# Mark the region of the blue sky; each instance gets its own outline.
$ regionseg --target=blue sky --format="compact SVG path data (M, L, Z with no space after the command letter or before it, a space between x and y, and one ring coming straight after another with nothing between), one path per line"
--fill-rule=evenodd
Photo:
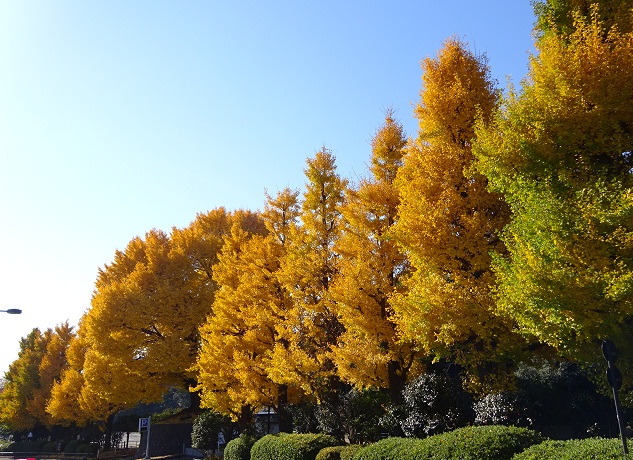
M17 357L20 339L36 327L44 329L68 320L73 325L88 308L98 268L111 261L116 249L123 249L132 238L154 228L186 227L198 214L217 207L261 209L266 188L273 194L284 187L303 188L305 161L324 145L335 153L340 174L352 180L364 174L369 158L371 137L383 121L385 109L392 107L410 136L418 125L412 114L421 86L420 60L435 54L447 37L460 36L475 52L487 54L493 77L505 88L507 75L516 83L525 75L533 42L531 33L534 19L529 0L448 0L441 2L404 0L246 1L123 1L2 0L0 10L0 309L22 308L22 316L0 316L0 373Z

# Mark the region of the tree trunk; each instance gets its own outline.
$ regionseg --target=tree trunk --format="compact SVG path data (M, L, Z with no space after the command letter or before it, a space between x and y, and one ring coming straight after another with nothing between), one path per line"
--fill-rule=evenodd
M190 391L190 398L189 411L197 414L201 412L201 400L200 391ZM194 379L186 379L185 381L186 389L195 388L199 383Z
M106 427L104 447L105 450L109 450L113 447L112 446L113 424L116 413L116 412L109 416L106 422Z
M278 393L277 412L279 428L280 432L288 433L292 433L293 429L293 421L290 413L288 409L288 389L287 385L278 385Z
M393 404L400 404L403 399L402 392L404 388L406 379L406 373L402 371L400 363L397 361L393 360L388 363L388 375L389 395Z
M247 405L248 406L242 406L240 415L238 419L239 431L241 433L248 433L252 425L253 411L252 407Z

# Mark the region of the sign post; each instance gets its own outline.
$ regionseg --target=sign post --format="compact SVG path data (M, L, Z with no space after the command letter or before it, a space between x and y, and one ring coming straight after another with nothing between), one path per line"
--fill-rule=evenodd
M151 423L151 416L150 416L146 418L139 418L139 432L147 431L146 440L146 444L145 459L149 458L150 435Z
M622 376L620 370L615 366L618 356L618 351L614 343L610 340L606 340L602 342L602 349L603 355L607 361L608 365L607 374L607 380L612 389L613 393L616 412L624 454L628 454L628 448L625 436L623 418L618 393L622 386Z

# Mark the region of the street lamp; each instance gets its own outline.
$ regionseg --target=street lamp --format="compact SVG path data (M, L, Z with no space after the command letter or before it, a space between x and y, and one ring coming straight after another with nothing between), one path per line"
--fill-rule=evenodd
M22 312L22 310L18 309L8 309L6 310L0 310L0 312L4 312L10 314L21 314Z

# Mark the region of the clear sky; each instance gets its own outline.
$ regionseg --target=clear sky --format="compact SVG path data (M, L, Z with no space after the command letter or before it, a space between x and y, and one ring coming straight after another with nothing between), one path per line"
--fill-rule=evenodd
M112 0L2 0L0 10L0 309L22 308L22 316L0 315L0 375L17 356L20 340L35 327L46 329L67 320L74 325L89 307L98 268L111 261L116 249L123 249L132 238L154 228L165 230L188 225L197 214L217 207L262 209L265 188L273 194L284 187L303 188L305 161L324 145L335 153L340 174L352 180L366 172L372 135L383 121L385 109L392 107L410 136L418 128L412 112L421 88L420 60L435 54L447 37L460 36L474 52L487 54L493 77L505 88L508 75L517 84L527 71L534 18L529 0L326 0L210 1Z

